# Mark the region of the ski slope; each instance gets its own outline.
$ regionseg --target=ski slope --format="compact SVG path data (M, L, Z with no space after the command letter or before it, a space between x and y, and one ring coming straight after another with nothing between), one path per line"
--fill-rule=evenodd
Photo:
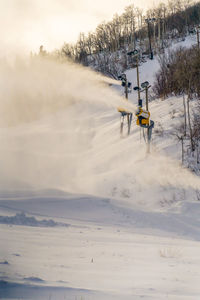
M53 62L35 62L30 65L22 65L11 68L3 66L5 80L4 99L1 103L0 154L1 159L0 178L0 299L99 299L103 300L116 299L182 299L199 300L200 292L199 282L200 274L200 219L199 194L200 182L198 177L187 169L181 168L181 146L172 133L183 117L182 98L171 98L164 101L158 99L150 103L151 118L155 121L155 130L152 137L151 154L147 155L146 146L134 119L130 136L126 136L126 126L123 139L119 135L120 117L116 107L123 104L134 113L137 102L137 94L131 94L128 103L119 96L124 93L118 82L111 81L83 68L70 65L58 65ZM148 80L151 84L159 64L156 59L142 65L140 69L141 81ZM135 70L130 70L126 72L129 79L134 82L136 77ZM186 46L195 42L193 36L184 42Z

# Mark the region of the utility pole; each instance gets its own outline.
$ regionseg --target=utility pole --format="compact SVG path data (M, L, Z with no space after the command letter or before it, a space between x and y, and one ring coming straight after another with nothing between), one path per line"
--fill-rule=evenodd
M148 18L146 19L145 20L146 24L147 22L148 31L149 45L150 58L152 61L153 57L153 54L151 40L151 32L150 23L154 22L153 23L157 20L154 18Z
M162 23L162 50L164 47L164 41L165 29L164 31L165 25L165 21L163 18Z
M136 63L137 79L137 84L138 98L138 102L139 104L140 96L140 87L139 72L139 57L138 59L139 53L137 49L134 49L134 50L127 53L127 55L131 56L136 57Z
M138 54L136 57L136 62L137 76L137 86L139 87L140 86L139 73L139 67ZM138 88L138 102L140 99L140 88Z
M128 135L130 134L130 130L132 117L132 113L127 112L123 110L119 110L120 113L121 111L121 118L120 133L122 136L123 132L124 116L127 116L128 130ZM125 73L121 75L117 78L122 80L122 85L124 88L125 97L128 102L128 89L131 85L131 83L127 81L127 77Z
M141 86L143 88L143 92L145 89L146 99L146 109L148 112L148 89L152 86L148 84L150 83L147 81L146 81L142 83Z
M148 87L145 88L146 98L146 109L148 112Z
M200 49L200 45L199 32L199 28L197 25L196 29L197 37L197 43L198 49Z
M146 81L142 83L141 86L145 91L146 97L146 110L148 113L148 90L151 86L148 81ZM150 130L153 130L151 129L150 128L150 124L148 124L147 131L147 153L150 153Z
M128 83L126 78L125 91L125 97L128 101Z
M119 76L119 79L123 80L122 81L122 85L124 88L125 97L128 101L128 86L126 74L121 74L123 75Z
M151 43L151 39L150 24L150 20L152 19L149 18L147 19L145 19L145 20L147 24L148 31L149 45L150 59L153 59L153 55Z
M158 47L160 51L160 39L161 35L160 32L161 34L160 27L161 20L159 17L158 22L158 44L159 46Z
M129 90L128 90L131 86L131 82L128 82L126 74L123 73L123 74L118 77L118 79L121 79L122 81L122 86L124 87L124 91L125 97L128 101L128 96Z
M125 90L125 97L128 102L128 83L127 79L126 74L124 74L125 76L125 88L124 86ZM130 133L130 128L131 118L130 113L127 113L127 117L128 129L128 136Z
M156 49L156 37L155 26L155 22L153 23L154 27L154 49Z

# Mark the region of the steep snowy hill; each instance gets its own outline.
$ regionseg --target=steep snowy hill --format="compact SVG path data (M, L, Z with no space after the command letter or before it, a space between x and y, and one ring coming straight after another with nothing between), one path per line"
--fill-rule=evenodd
M117 107L123 105L133 112L136 108L137 99L136 94L132 94L128 102L121 98L123 91L118 82L111 81L82 68L70 65L58 65L53 62L36 62L27 65L21 64L13 69L3 65L6 76L2 81L6 82L3 89L4 97L1 103L0 153L1 157L0 179L0 236L2 244L0 250L0 299L142 299L198 299L200 294L199 279L200 256L199 251L200 223L199 214L200 180L195 174L181 167L181 147L172 134L174 127L182 120L182 99L172 98L163 101L159 99L150 103L151 118L155 121L155 128L152 139L151 153L147 156L145 143L134 118L130 134L121 138L119 133L120 119ZM159 67L156 59L143 64L140 70L141 78L152 83L155 70ZM129 70L126 75L135 82L135 70Z

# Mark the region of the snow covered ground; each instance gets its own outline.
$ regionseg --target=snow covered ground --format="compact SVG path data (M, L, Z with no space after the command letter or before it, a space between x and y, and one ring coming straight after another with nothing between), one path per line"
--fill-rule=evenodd
M58 66L51 62L38 71L38 65L32 67L24 66L11 71L5 66L6 79L5 100L1 105L4 113L0 130L1 147L0 192L0 299L89 299L93 300L126 299L188 299L197 300L200 296L199 280L200 276L200 180L195 174L181 167L181 146L172 133L183 117L182 98L171 98L164 101L158 99L150 103L151 118L155 121L155 130L153 135L150 156L146 152L146 145L134 119L130 136L126 136L126 128L122 139L119 133L120 117L116 106L127 103L119 98L118 93L123 93L120 87L112 89L108 85L109 81L84 69L71 66ZM158 64L154 59L141 66L141 82L146 79L151 83ZM128 106L134 112L137 101L136 94L131 94ZM135 70L127 71L128 78L135 80ZM195 42L193 37L184 42L188 44ZM35 105L35 96L39 96L38 106ZM38 81L35 89L32 93L36 76ZM10 105L17 99L12 110ZM34 114L30 114L30 109L34 110Z

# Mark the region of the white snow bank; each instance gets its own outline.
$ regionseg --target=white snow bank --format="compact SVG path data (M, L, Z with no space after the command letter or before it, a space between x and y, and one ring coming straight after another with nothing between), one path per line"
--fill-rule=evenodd
M149 208L144 211L144 207L141 208L133 203L128 205L122 200L120 201L86 195L67 194L61 197L43 197L38 195L37 197L21 200L20 198L13 200L0 200L0 209L6 207L10 212L22 210L29 214L40 216L45 216L52 219L38 221L35 217L28 217L23 213L19 213L12 217L0 217L0 223L7 224L30 226L49 227L67 226L67 224L74 224L81 222L81 224L94 224L97 226L120 226L124 228L131 228L138 232L146 232L149 230L156 235L163 236L171 236L199 240L200 236L199 220L200 210L200 205L196 202L177 201L173 203L163 202L163 211L153 211ZM63 220L67 223L53 221L53 219ZM179 194L175 190L174 194ZM195 217L193 211L195 207Z
M0 216L0 224L18 225L29 226L46 227L65 226L69 226L69 224L62 223L58 223L51 219L45 220L47 219L39 220L38 220L34 217L29 217L23 212L19 213L18 213L14 216Z
M92 291L85 289L72 288L68 287L47 286L36 285L34 284L35 280L29 280L34 282L33 283L25 284L16 283L12 282L7 282L2 280L0 283L0 295L1 299L9 300L10 299L26 299L24 300L30 299L35 300L35 299L39 300L50 299L55 300L57 299L62 300L66 299L73 300L78 297L80 299L83 297L94 297L99 300L104 296L104 293L96 293ZM38 281L42 284L41 280Z

